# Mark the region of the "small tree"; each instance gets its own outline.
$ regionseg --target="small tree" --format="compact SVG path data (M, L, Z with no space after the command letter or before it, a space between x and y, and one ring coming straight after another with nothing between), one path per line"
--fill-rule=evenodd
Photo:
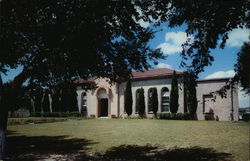
M42 101L42 93L41 89L37 88L39 89L36 89L35 98L35 112L41 112L41 108L42 104L41 105Z
M174 71L173 73L171 86L170 99L170 109L171 113L177 113L179 104L178 103L178 96L179 98L178 89L178 82L176 72Z
M187 103L189 112L191 116L191 119L195 119L196 118L197 104L196 87L196 83L194 74L190 73L186 73L188 74L185 74L185 87L187 91Z
M124 95L124 107L127 114L129 117L132 113L132 102L133 104L132 95L131 86L131 82L130 79L127 83L126 88Z
M237 74L236 75L237 80L240 80L241 85L246 92L246 93L250 94L250 64L249 66L250 58L250 41L246 42L245 42L241 49L238 53L237 56L238 56L237 60L237 64L235 66L235 70Z
M43 111L46 112L50 112L50 106L49 95L49 91L47 90L45 90L44 93L42 104Z
M60 112L61 111L61 107L60 102L61 104L60 99L60 90L58 88L54 88L52 94L52 111L55 112Z
M136 103L136 107L138 110L139 115L142 119L144 117L145 111L145 104L144 89L142 88L138 90L138 95Z
M77 96L75 85L69 84L67 84L67 93L68 97L67 106L68 111L72 112L74 111L78 111Z
M148 107L149 111L153 111L155 117L157 116L158 106L158 98L157 89L155 88L150 88L149 91L149 96Z

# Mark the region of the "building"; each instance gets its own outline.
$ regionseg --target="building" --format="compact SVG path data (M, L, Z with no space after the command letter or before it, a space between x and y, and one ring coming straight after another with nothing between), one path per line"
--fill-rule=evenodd
M126 86L126 82L120 83L115 83L110 85L107 79L103 78L97 78L92 80L97 84L97 88L94 90L85 91L79 87L77 89L77 95L79 111L84 112L90 117L125 117L126 115L124 108L124 94ZM198 99L197 116L198 120L204 120L207 115L217 120L223 121L238 120L238 103L237 88L233 88L227 91L227 97L222 99L219 95L215 95L209 94L219 89L225 85L229 78L224 78L222 79L216 79L198 80L196 90L197 88L197 101ZM162 68L160 69L156 69L150 70L143 72L133 72L132 75L133 75L131 84L133 101L133 109L132 116L138 115L135 109L136 99L136 95L137 89L142 88L144 89L145 101L146 108L145 111L147 117L152 117L153 115L152 111L148 111L148 106L149 88L157 88L159 106L158 109L158 113L169 113L170 109L169 105L171 86L171 79L173 72L173 70L166 68ZM186 93L183 87L182 77L183 73L179 71L175 72L180 76L178 80L179 92L179 102L178 113L183 113L188 111L186 100ZM77 80L80 82L85 80ZM234 87L237 87L236 83Z

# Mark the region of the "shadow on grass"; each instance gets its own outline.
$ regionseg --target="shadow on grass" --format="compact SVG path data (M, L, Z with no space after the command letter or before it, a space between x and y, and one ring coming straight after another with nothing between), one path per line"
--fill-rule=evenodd
M170 148L162 147L156 147L148 145L148 146L126 145L122 145L117 147L113 147L103 154L99 154L99 158L103 160L134 160L145 161L143 160L151 161L155 160L170 161L228 161L232 159L232 158L231 154L218 152L212 149L208 148L195 147L187 148L179 148L175 147Z
M7 139L6 154L7 160L24 160L26 161L31 160L46 159L46 157L52 154L56 154L69 155L73 153L77 153L82 150L87 150L88 148L87 146L92 144L96 144L97 143L86 139L72 138L67 137L69 136L8 136ZM15 134L15 132L13 131L8 131L8 134ZM84 152L80 154L84 155Z
M7 160L27 161L43 159L58 160L104 160L102 161L111 160L127 160L150 161L156 160L173 161L227 161L232 160L232 155L228 153L222 153L209 148L196 147L184 148L173 147L155 146L147 145L143 146L133 145L122 145L117 147L113 147L109 149L103 153L92 153L79 152L83 150L87 150L90 145L99 143L86 139L70 138L67 136L7 136ZM16 134L13 130L8 134Z

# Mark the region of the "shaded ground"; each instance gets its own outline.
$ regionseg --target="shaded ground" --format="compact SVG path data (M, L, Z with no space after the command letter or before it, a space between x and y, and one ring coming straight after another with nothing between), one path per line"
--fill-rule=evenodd
M113 147L109 149L103 153L92 153L80 152L83 150L87 150L87 146L93 144L98 144L90 140L82 139L71 139L66 136L37 136L33 137L21 136L14 136L8 137L7 156L7 160L25 161L38 160L104 160L137 160L142 161L149 160L182 161L228 161L232 158L231 154L227 153L218 152L213 149L209 148L194 147L188 148L166 147L161 146L159 147L148 145L144 146L132 145L122 145L117 147Z
M186 160L192 158L192 160L208 160L206 161L220 160L249 161L249 124L241 122L227 122L205 121L179 121L157 120L150 120L146 119L140 120L135 119L131 120L121 119L92 119L90 120L73 120L62 122L37 124L19 125L8 126L9 133L8 136L8 155L10 160L22 159L25 160L36 160L49 158L53 160L119 160L118 157L126 160L178 160Z

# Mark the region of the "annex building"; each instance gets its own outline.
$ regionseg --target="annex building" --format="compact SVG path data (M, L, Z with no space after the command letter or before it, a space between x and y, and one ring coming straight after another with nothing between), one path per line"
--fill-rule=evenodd
M79 87L77 89L77 95L79 111L84 112L90 117L126 117L127 115L124 109L124 94L126 87L126 82L122 83L114 83L111 86L105 78L97 78L92 80L97 84L97 89L85 91ZM198 102L197 111L197 116L198 120L204 120L206 114L210 114L217 120L223 121L238 120L238 101L237 84L234 84L235 88L227 90L227 98L222 98L218 95L211 95L210 93L219 89L225 85L229 78L223 78L221 79L206 79L197 81L197 98ZM171 83L173 71L172 69L164 68L159 69L155 69L142 72L133 72L132 75L133 75L131 84L133 101L133 109L132 116L137 116L138 114L135 107L137 89L144 88L145 104L145 112L147 117L153 117L153 112L148 110L148 99L150 96L150 88L157 88L158 100L159 104L158 109L158 113L169 113L170 111L169 103L170 99ZM179 102L178 113L188 112L186 94L181 78L182 72L176 70L176 74L180 76L178 81L179 91ZM78 83L85 80L80 79Z

